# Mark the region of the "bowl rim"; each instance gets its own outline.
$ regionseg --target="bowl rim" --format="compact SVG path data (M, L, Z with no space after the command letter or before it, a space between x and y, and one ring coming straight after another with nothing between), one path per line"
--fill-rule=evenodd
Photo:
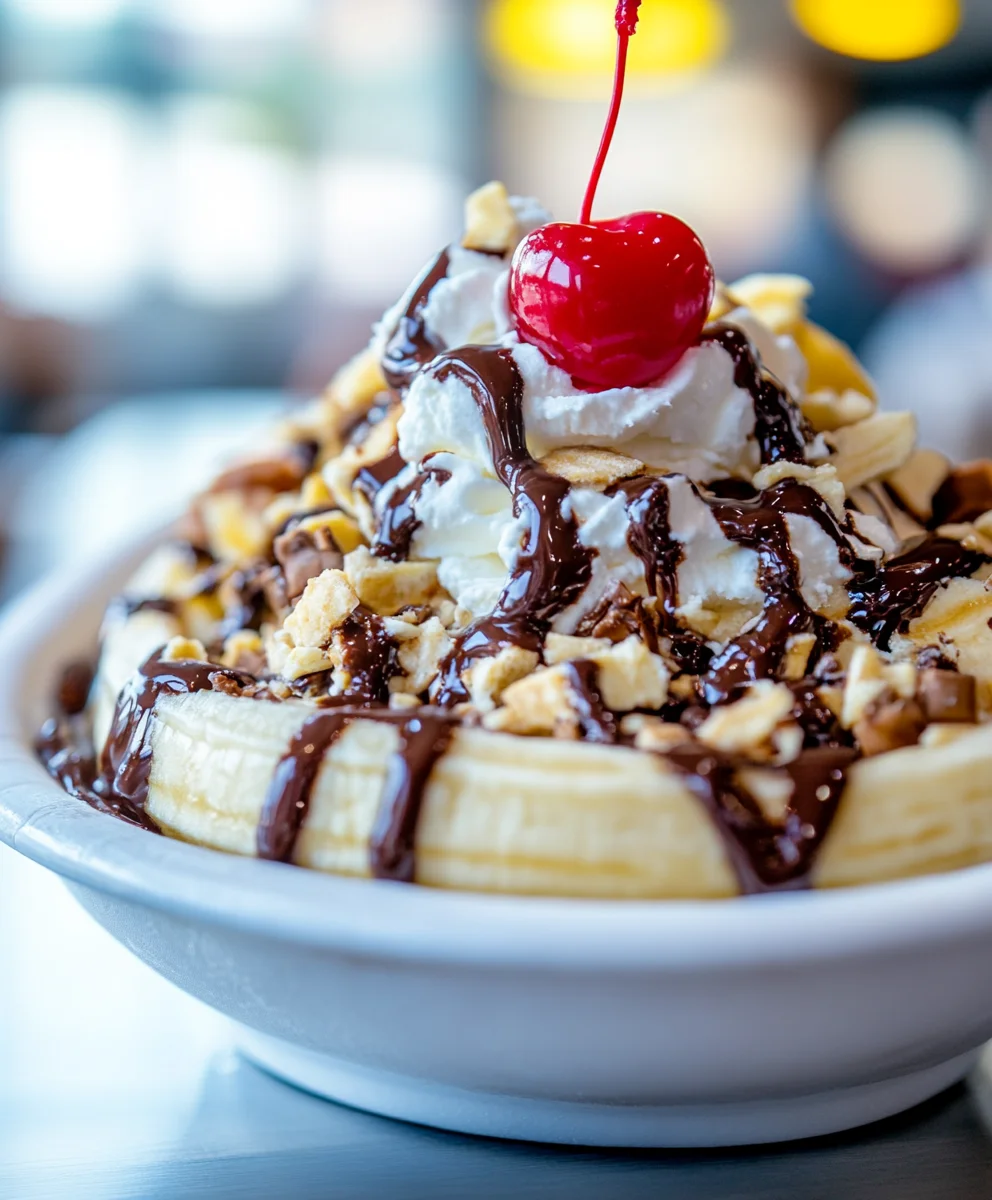
M566 899L448 891L367 879L349 878L236 856L151 834L98 812L66 794L36 760L23 699L33 685L28 673L49 640L68 631L80 642L93 639L93 623L74 630L71 623L85 605L100 611L116 584L149 546L147 535L100 558L55 572L9 604L0 618L0 840L70 881L121 900L185 919L279 940L371 957L550 970L652 972L787 966L821 960L910 952L985 935L992 929L992 863L934 876L826 891L704 901Z

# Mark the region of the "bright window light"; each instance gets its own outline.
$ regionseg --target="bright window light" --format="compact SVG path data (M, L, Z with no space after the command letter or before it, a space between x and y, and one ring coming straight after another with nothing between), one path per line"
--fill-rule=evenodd
M273 298L288 289L300 274L303 256L304 188L302 169L293 157L275 147L238 140L233 135L239 109L222 101L191 99L176 103L169 115L161 162L158 219L162 228L160 268L176 289L195 302L222 305L256 304Z
M791 0L791 9L797 24L813 40L834 52L862 59L888 61L913 59L935 51L953 39L960 25L961 7L959 0Z
M449 242L460 228L464 181L445 170L425 164L383 159L340 158L328 159L320 169L319 188L320 266L327 288L334 295L354 303L385 304L397 298L430 255Z
M116 93L92 90L22 88L11 91L0 105L0 236L3 289L9 299L25 309L78 319L94 318L125 304L136 286L144 266L141 200L144 163L142 145L145 132L140 113L129 101Z
M133 0L6 0L6 7L14 18L33 23L76 27L85 26L98 26L111 23L131 7Z
M302 28L310 8L309 0L154 0L147 6L158 23L190 37L237 40L290 34Z

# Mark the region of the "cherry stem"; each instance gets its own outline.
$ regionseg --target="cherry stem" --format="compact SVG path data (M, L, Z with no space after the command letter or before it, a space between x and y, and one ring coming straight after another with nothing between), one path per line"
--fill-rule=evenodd
M629 37L635 32L641 0L618 0L615 16L617 35L617 51L611 101L606 123L580 211L579 223L589 224L596 192L617 124L623 93Z

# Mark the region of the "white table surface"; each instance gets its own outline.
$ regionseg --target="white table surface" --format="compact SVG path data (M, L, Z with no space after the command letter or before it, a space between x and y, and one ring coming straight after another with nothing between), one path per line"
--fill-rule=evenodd
M406 1126L328 1104L271 1079L236 1056L224 1020L153 974L87 918L55 877L0 846L0 1200L237 1197L653 1197L730 1200L739 1197L840 1200L987 1200L992 1196L992 1051L969 1084L908 1115L861 1133L794 1147L702 1154L612 1153L477 1140ZM25 510L35 523L12 530L19 556L16 582L24 581L74 539L99 536L91 521L113 503L112 465L141 453L152 480L177 452L161 435L170 423L160 402L145 421L131 405L59 445L53 458L36 445ZM219 406L168 404L168 415L198 413L201 425L189 431L206 463L233 409L222 397ZM53 489L49 481L62 478L68 463L79 478L100 480L88 517L75 509L73 488ZM246 421L271 409L273 398L261 396L236 402ZM159 484L136 521L168 501L168 490ZM50 525L62 544L44 540Z

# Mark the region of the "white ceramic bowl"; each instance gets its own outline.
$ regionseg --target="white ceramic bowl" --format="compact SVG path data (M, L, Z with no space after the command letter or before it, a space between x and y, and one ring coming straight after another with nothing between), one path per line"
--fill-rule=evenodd
M61 663L92 649L103 604L136 556L51 581L21 599L0 624L0 838L65 877L81 904L122 943L166 977L238 1022L244 1051L266 1068L312 1091L376 1112L449 1129L513 1138L628 1146L703 1146L797 1138L851 1127L909 1108L961 1078L992 1031L992 867L844 892L691 903L567 901L448 893L391 883L329 877L284 865L241 859L172 841L125 825L66 796L35 761L30 747Z

